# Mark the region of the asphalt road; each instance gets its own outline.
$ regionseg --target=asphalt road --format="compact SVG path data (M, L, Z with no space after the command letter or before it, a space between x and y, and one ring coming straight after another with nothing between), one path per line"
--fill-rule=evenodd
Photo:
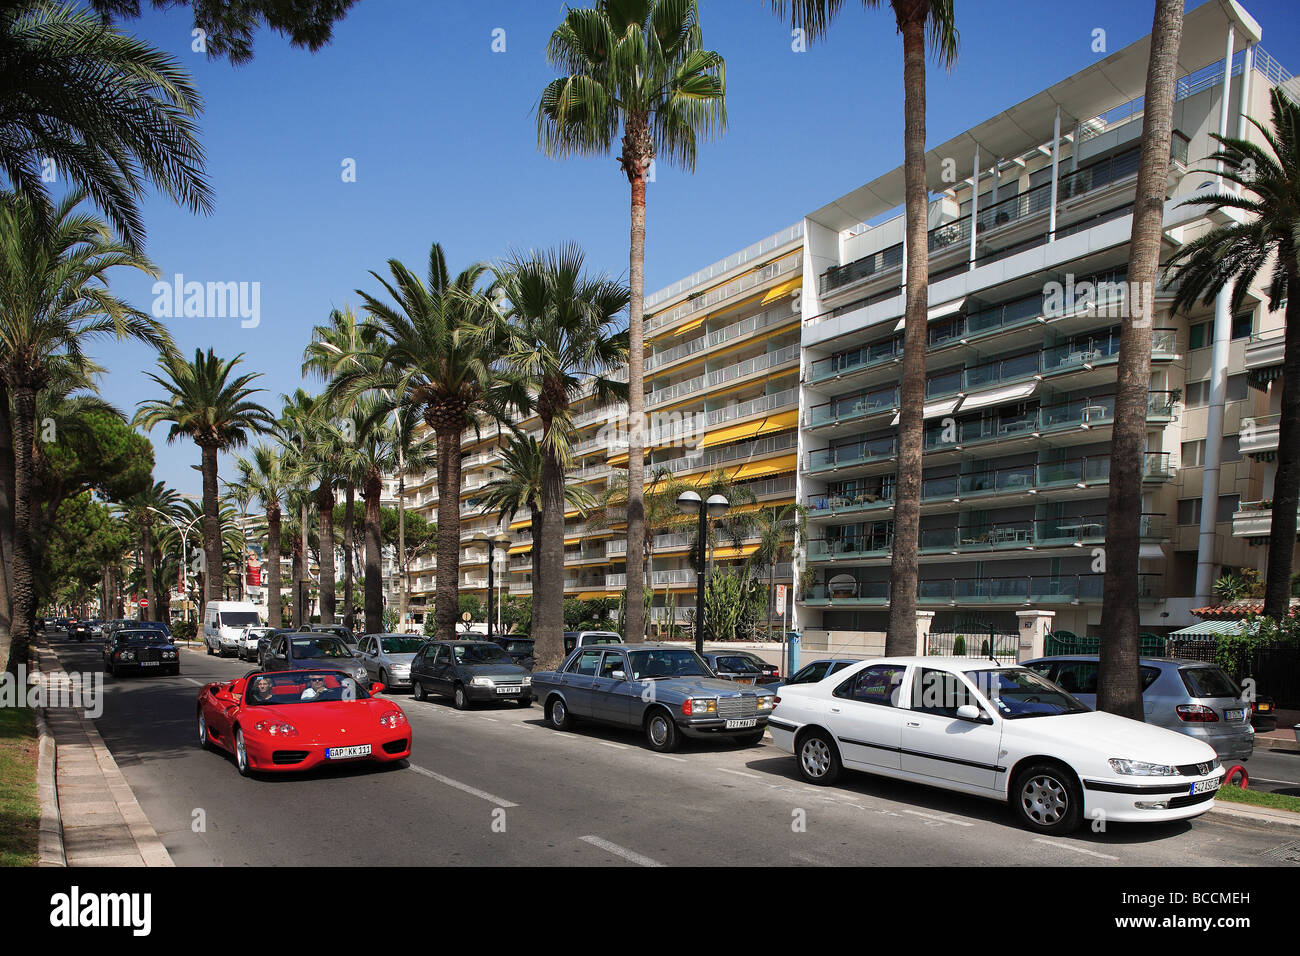
M1177 824L1122 826L1049 840L1021 830L1001 804L854 773L834 788L815 788L800 780L793 759L769 744L746 748L729 742L689 742L678 754L658 755L642 747L639 734L585 724L569 734L544 726L541 708L504 704L458 713L446 702L398 698L413 728L414 748L409 769L338 766L317 772L254 780L239 777L231 757L199 749L194 716L198 685L247 673L250 664L184 649L181 676L105 677L106 703L97 727L177 865L408 865L412 864L587 865L1126 865L1181 866L1300 865L1300 854L1278 849L1296 840L1292 834L1204 817ZM1280 753L1251 759L1250 773L1300 789L1300 757ZM68 671L100 670L99 645L51 642Z

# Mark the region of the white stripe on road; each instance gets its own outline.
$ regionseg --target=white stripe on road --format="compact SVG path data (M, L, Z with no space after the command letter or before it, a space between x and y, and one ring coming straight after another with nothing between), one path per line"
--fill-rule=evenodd
M205 683L190 677L184 677L183 679L195 685L200 687L205 686Z
M753 774L739 771L721 767L717 768L718 771L752 779L763 779L760 775Z
M1044 838L1034 838L1034 842L1041 843L1061 849L1071 850L1088 855L1099 858L1117 862L1119 858L1115 856L1105 854L1070 844Z
M625 745L604 741L597 740L595 743L615 749L625 750L630 748Z
M493 718L482 715L476 715L479 719L491 722L498 722L497 718Z
M686 762L685 758L683 758L667 754L651 752L649 752L660 758L667 760L678 762Z
M969 827L975 825L970 822L956 820L946 816L926 813L919 811L907 809L903 811L905 813L926 818L944 823L948 823L956 825Z
M1300 786L1300 782L1281 780L1252 776L1249 780L1254 781L1281 784L1293 786Z
M479 798L503 808L509 808L518 807L516 803L509 801L419 766L412 764L408 768L417 773L438 781L446 785Z
M597 847L637 865L647 867L663 867L663 864L653 859L637 853L593 835L589 835L579 838L584 842Z

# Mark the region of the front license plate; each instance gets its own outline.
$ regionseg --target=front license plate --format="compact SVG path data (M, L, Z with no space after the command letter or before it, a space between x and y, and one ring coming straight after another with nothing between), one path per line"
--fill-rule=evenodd
M1200 781L1193 784L1190 791L1190 795L1194 796L1200 794L1217 791L1219 788L1219 781L1217 780L1210 780Z
M496 693L501 694L517 694L521 692L522 688L521 686L500 686L496 688Z
M144 661L140 662L140 666L144 667L159 666L160 662L150 661Z
M1244 719L1245 709L1234 709L1232 710L1226 710L1224 714L1225 720L1229 721L1240 720Z
M361 745L355 746L326 748L325 753L325 759L346 759L367 756L371 755L371 745Z
M730 719L725 721L725 729L735 729L752 728L756 726L757 722L757 718L750 718L748 719Z

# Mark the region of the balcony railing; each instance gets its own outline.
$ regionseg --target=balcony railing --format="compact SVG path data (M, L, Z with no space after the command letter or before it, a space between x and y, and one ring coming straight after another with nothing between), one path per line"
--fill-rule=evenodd
M647 357L643 366L646 373L688 356L771 326L791 322L796 316L786 304L708 333L698 338Z
M899 401L899 389L891 387L843 397L815 406L810 407L805 415L805 424L808 428L834 424L897 409Z
M917 603L935 605L1035 603L1064 604L1099 602L1102 598L1104 575L1083 573L922 579L918 582ZM831 582L814 584L804 592L804 602L832 605L882 604L888 601L889 581L856 578L840 572ZM1138 593L1141 600L1157 599L1161 592L1161 575L1139 574Z
M775 278L800 270L802 266L802 252L796 251L743 276L689 299L673 308L656 314L645 321L644 332L648 334L674 321L700 311L712 309L726 301Z

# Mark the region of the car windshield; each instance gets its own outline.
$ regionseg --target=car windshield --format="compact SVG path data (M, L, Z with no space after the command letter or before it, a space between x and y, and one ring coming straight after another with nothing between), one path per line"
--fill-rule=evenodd
M416 637L393 637L380 640L381 650L385 653L413 653L418 652L425 642L421 639Z
M455 645L454 652L456 663L469 665L511 663L510 658L503 649L496 644L473 644Z
M761 673L760 669L752 662L739 656L717 657L718 665L717 669L736 673L751 674Z
M330 659L347 658L351 655L346 645L337 638L327 637L295 637L292 641L292 655L294 659Z
M709 677L713 676L706 664L693 651L684 649L656 649L651 650L633 651L629 653L632 680L643 680L692 676Z
M534 642L525 640L519 640L517 641L508 641L505 648L508 653L515 654L523 653L530 654L534 651Z
M1217 666L1209 666L1185 668L1181 670L1182 679L1192 698L1240 698L1241 692L1228 675Z
M251 676L246 683L247 688L243 702L247 705L281 705L330 701L347 701L366 700L369 694L351 678L337 671L311 672L294 672L262 673Z
M218 622L221 627L245 627L259 624L261 622L256 611L225 611L218 614Z
M120 643L143 644L164 644L168 643L166 635L154 630L132 630L128 631L120 631L117 635L117 639Z
M1001 716L1007 719L1050 716L1089 712L1088 708L1057 685L1027 668L1011 668L966 671L966 675L995 706Z

